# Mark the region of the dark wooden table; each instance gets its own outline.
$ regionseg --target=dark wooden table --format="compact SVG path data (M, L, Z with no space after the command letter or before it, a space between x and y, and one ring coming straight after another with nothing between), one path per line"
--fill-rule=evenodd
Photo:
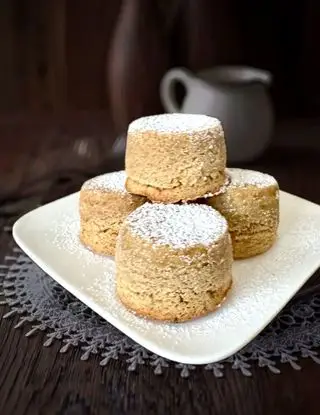
M91 357L89 361L80 361L81 352L77 349L71 350L66 354L59 354L59 343L47 348L43 347L45 333L39 333L30 338L24 336L26 329L14 329L17 319L0 320L0 415L34 415L41 414L78 415L165 414L204 415L221 414L232 415L289 414L319 414L320 366L307 359L301 360L302 370L298 372L285 364L281 365L281 374L277 375L271 373L265 368L253 367L253 377L247 378L234 369L227 368L224 378L216 379L213 374L198 367L189 379L183 379L177 370L171 368L161 376L155 376L149 366L141 366L136 373L127 372L127 364L124 360L112 361L105 367L100 367L98 357ZM269 172L278 178L281 188L320 204L319 167L320 153L310 151L274 149L251 167ZM44 200L54 199L74 190L80 185L75 182L66 187L54 185L43 194ZM8 253L11 236L2 232L0 239L0 260ZM0 308L1 316L10 310L4 306ZM1 228L8 218L0 217Z

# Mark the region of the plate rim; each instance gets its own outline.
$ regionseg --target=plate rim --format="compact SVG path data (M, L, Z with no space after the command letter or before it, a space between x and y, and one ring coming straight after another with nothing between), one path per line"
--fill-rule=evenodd
M76 285L69 282L36 254L20 236L19 230L30 217L36 215L38 211L60 202L69 198L72 199L81 193L78 191L31 210L16 220L12 228L12 234L14 239L17 244L35 264L39 266L42 270L73 295L108 322L134 341L152 352L164 357L169 360L180 363L187 364L200 365L218 362L229 357L243 348L265 329L268 325L281 311L316 271L320 265L320 257L318 262L314 261L311 272L305 278L301 279L301 283L295 291L293 290L287 301L279 308L275 310L270 319L266 319L262 324L241 342L236 344L236 346L231 345L228 349L221 350L220 355L216 350L210 358L208 354L202 355L193 355L183 354L179 351L165 349L154 341L150 341L144 336L141 342L141 334L126 324L110 314L107 320L103 315L103 307L98 304L88 295L82 292ZM319 209L320 214L320 205L287 192L281 190L280 193L284 194L290 197L297 198L302 202L313 205L313 207Z

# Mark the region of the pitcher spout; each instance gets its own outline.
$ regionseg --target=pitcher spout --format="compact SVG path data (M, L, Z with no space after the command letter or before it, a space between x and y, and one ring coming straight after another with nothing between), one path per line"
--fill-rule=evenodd
M270 85L272 82L272 75L269 71L261 69L250 67L246 68L243 68L244 72L248 73L247 74L248 80L252 82L260 82L266 85Z

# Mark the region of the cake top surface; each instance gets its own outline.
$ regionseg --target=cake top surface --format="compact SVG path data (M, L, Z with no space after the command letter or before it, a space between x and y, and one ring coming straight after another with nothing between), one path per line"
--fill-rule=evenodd
M268 174L256 171L244 169L232 168L228 168L227 173L231 179L230 186L237 187L254 186L260 188L272 186L278 186L276 179L272 176Z
M221 129L221 122L216 118L200 114L167 113L169 114L162 114L142 117L134 121L129 125L128 132L136 132L151 131L159 133L189 133L193 131L199 131L218 128Z
M120 193L127 193L125 186L126 178L126 174L124 170L110 173L103 174L92 178L86 181L82 186L82 190L104 191L108 191Z
M156 204L146 203L128 216L125 221L132 233L156 245L168 245L176 249L181 249L199 245L209 246L217 241L227 231L228 227L225 218L212 208L206 205L190 204L174 205L176 204Z

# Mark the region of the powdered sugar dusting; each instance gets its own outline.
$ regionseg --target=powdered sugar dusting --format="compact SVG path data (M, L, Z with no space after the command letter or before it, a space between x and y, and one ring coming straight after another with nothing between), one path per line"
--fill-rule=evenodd
M151 351L175 361L193 364L214 362L230 355L240 348L254 336L275 316L288 300L306 281L319 260L320 250L320 235L318 230L320 226L319 207L286 193L282 193L279 237L274 247L267 253L247 260L235 261L233 265L233 287L224 305L214 313L202 318L179 324L148 321L129 312L118 300L115 289L115 268L112 259L94 255L81 246L78 240L79 223L78 210L78 195L73 195L37 209L23 218L16 230L23 243L40 263L47 264L47 267L73 295L77 296L105 319ZM137 357L139 365L144 358L144 354L139 354L139 347L133 347L130 355ZM65 315L53 314L54 318L60 318ZM261 350L261 338L257 339ZM76 247L72 246L72 241L76 241ZM37 272L36 268L31 268L31 272ZM53 311L47 306L49 313ZM237 356L232 360L237 362ZM132 362L132 357L127 360Z
M83 190L89 190L108 191L122 193L127 193L125 188L126 176L125 170L111 173L107 173L90 179L85 182L82 187Z
M68 257L68 270L71 263L76 266L78 271L70 273L76 276L77 285L81 292L86 294L98 309L98 313L109 321L125 321L130 329L137 331L143 336L148 336L152 333L156 333L158 346L175 350L184 342L200 335L206 330L208 334L212 333L212 322L206 317L192 322L192 331L189 327L191 323L183 323L179 324L171 323L157 322L141 317L130 311L119 301L116 292L115 264L112 257L97 255L84 247L79 239L80 220L77 210L78 197L61 210L50 223L48 230L45 234L45 238L57 249L61 257ZM215 312L214 324L220 323L219 310ZM66 278L73 279L70 275ZM213 213L215 210L209 208Z
M162 114L144 117L142 117L134 121L129 125L128 132L138 132L151 131L161 133L191 133L194 131L199 131L211 129L222 129L220 121L218 119L208 116L200 114L191 114L172 113L168 114Z
M51 231L54 235L52 242L54 246L61 251L66 252L77 257L78 260L85 264L91 264L101 262L108 262L110 259L110 257L96 254L82 244L79 237L80 229L80 221L77 213L70 215L69 213L65 213L57 221L53 221L51 225L52 226Z
M255 186L259 188L267 187L272 186L278 186L276 179L272 176L265 173L260 172L251 170L234 168L228 168L227 173L231 179L230 186L238 187L247 186Z
M206 205L190 204L175 205L171 204L156 204L146 203L128 216L125 222L132 232L141 237L156 244L164 245L168 245L176 249L181 249L192 246L200 245L209 246L224 234L227 230L227 223L224 217L212 208Z

